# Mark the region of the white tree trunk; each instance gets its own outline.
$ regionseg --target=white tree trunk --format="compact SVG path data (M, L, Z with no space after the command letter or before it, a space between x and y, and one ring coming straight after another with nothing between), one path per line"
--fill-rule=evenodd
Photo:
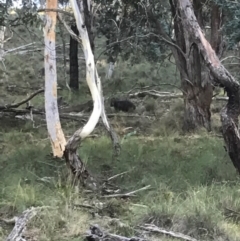
M84 14L83 1L76 2L76 0L70 0L73 10L82 45L86 63L86 80L90 90L92 96L93 102L93 111L86 125L75 132L72 137L68 140L64 154L66 161L74 176L74 181L79 181L88 186L87 188L96 189L96 183L93 177L89 173L86 169L84 164L80 158L77 153L77 149L81 141L87 137L94 129L98 122L101 114L104 124L109 132L109 133L113 133L107 119L104 108L104 100L102 95L102 91L100 79L98 75L90 42L89 37L86 26L84 20ZM90 1L87 2L90 4Z
M3 61L4 49L4 43L5 31L5 27L4 26L0 26L0 61Z
M77 153L77 149L81 141L87 137L94 129L99 120L100 116L102 112L102 103L100 94L96 84L96 71L94 58L91 47L88 34L86 27L84 23L84 15L82 1L80 1L80 10L76 1L77 0L70 0L73 10L76 21L77 26L82 42L82 46L85 58L86 64L86 80L90 90L92 96L93 102L93 111L86 125L75 132L72 137L68 140L64 154L67 164L71 170L74 177L74 181L80 182L85 185L92 189L96 189L96 184L94 180L86 169L84 164L80 158Z
M113 62L109 62L106 72L106 79L110 80L112 78L115 66L115 63Z
M58 157L62 157L65 149L66 141L62 130L60 121L59 116L57 100L57 81L56 62L55 39L55 29L57 12L46 12L46 24L44 29L45 45L45 53L44 51L45 59L45 106L47 127L51 143L54 156ZM46 4L46 8L51 9L57 9L57 0L47 0Z
M82 129L77 131L81 139L82 140L88 136L94 129L99 120L102 110L102 105L101 98L100 94L96 85L95 74L96 70L93 53L92 52L88 34L86 27L84 23L84 15L83 10L82 1L80 1L80 10L78 7L77 1L75 0L70 0L74 13L78 30L82 41L82 45L86 63L86 80L90 90L92 97L94 105L93 111L87 123ZM69 144L71 138L68 143Z

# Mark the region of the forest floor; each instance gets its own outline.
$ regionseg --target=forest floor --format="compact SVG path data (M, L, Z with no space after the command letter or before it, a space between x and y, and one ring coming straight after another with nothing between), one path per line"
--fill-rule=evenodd
M118 160L112 160L112 143L101 125L97 127L92 138L86 139L79 150L79 154L92 174L100 180L106 179L122 172L126 173L112 180L111 184L119 188L121 193L126 193L150 185L150 189L144 190L129 198L109 198L87 193L83 190L76 192L70 185L66 178L67 172L64 160L58 160L51 157L50 143L47 134L46 127L43 123L34 129L31 121L19 120L9 116L1 118L0 137L0 171L1 175L0 190L0 240L4 240L13 227L2 220L16 216L31 206L46 206L29 224L26 233L27 240L82 240L91 224L97 224L112 233L129 237L140 235L136 231L137 226L150 223L169 231L180 232L200 240L240 240L240 230L239 225L240 217L239 188L240 180L228 156L223 147L224 143L222 138L214 132L210 133L201 132L190 135L184 135L178 132L171 123L175 119L176 107L173 113L169 112L168 120L161 122L148 121L150 131L146 128L138 128L143 118L136 124L126 121L130 118L116 117L110 121L119 133L122 149ZM62 124L65 133L68 138L79 126L79 122L62 120ZM181 240L158 234L150 236L150 240ZM147 126L146 119L143 123Z
M225 103L215 102L212 109L213 130L210 134L203 130L193 134L185 135L181 132L183 109L183 102L179 99L168 102L163 102L157 98L147 96L141 99L137 98L131 100L137 105L137 110L128 116L111 110L107 98L106 103L107 114L112 114L110 121L119 135L122 148L120 155L117 160L113 160L111 141L101 124L97 126L91 138L87 138L79 149L79 154L94 177L100 180L125 172L110 182L123 194L150 185L149 189L143 190L128 198L112 198L90 193L84 189L76 191L71 186L67 178L67 170L64 160L53 159L50 154L51 148L43 116L34 115L35 125L29 120L16 119L14 114L2 114L0 119L0 240L4 240L13 228L13 224L8 224L3 220L19 215L30 206L45 206L30 222L25 233L27 240L62 241L82 241L91 224L95 224L112 233L128 237L141 236L143 231L139 232L138 226L150 223L169 231L179 232L201 241L231 241L240 240L240 198L239 188L240 180L224 148L224 142L219 131L220 123L218 111ZM8 55L5 61L7 71L0 71L0 105L18 102L29 94L44 86L44 78L38 74L43 65L43 56L34 52L30 56ZM175 68L167 63L155 65L143 61L135 65L131 65L123 61L118 63L113 81L103 79L103 90L106 98L119 93L120 97L134 87L159 84L159 90L164 91L169 90L164 83L176 84L177 80ZM86 84L81 81L79 93L69 93L65 86L61 62L58 66L58 75L59 85L63 88L58 93L70 108L67 112L75 112L73 107L90 100ZM67 138L76 130L84 124L87 118L78 117L77 121L61 118L62 127ZM149 234L149 240L182 240L171 236L156 234ZM43 94L39 94L31 102L35 108L44 108ZM22 45L21 39L30 39L22 29L18 44ZM99 67L100 76L104 76L104 68ZM8 47L16 47L15 39ZM82 69L80 78L85 79Z

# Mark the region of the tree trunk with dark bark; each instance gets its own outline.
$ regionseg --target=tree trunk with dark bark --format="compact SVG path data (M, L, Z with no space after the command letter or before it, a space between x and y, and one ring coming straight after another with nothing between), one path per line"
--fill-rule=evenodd
M89 38L90 43L93 54L94 54L95 47L94 42L94 37L95 37L93 33L92 24L92 17L90 13L91 7L91 2L88 0L83 0L83 4L84 18L86 27L88 32ZM89 1L89 6L88 4Z
M210 107L212 100L213 88L209 80L209 76L207 70L203 64L203 60L201 55L195 43L187 36L187 31L182 24L181 19L178 8L178 0L170 0L171 7L172 13L174 17L174 25L176 45L180 47L175 52L174 58L178 60L178 68L180 72L181 82L183 92L185 108L184 119L184 125L183 127L184 131L191 131L195 130L199 127L205 127L209 131L211 131L211 116ZM200 8L200 4L196 4L195 6L198 13L198 17L201 24L203 24Z
M194 13L201 28L205 27L204 26L203 15L203 8L202 8L205 3L206 5L206 1L208 0L193 0L193 5Z
M218 57L221 58L224 51L224 44L222 31L223 21L223 10L219 8L220 7L213 2L212 1L211 12L211 36L210 43L212 47L215 51Z
M191 4L189 0L180 0L176 6L178 11L180 22L181 20L184 31L184 35L185 39L191 39L192 41L201 55L203 59L205 64L210 72L212 77L213 84L217 84L225 89L229 98L227 105L222 109L221 114L221 118L223 133L223 135L228 153L235 167L240 174L240 136L238 128L238 117L240 113L240 85L221 63L215 52L210 44L206 39L198 23L196 18Z
M78 90L79 88L79 78L78 61L78 42L70 36L70 50L69 54L70 64L70 80L69 84L70 88L74 90ZM72 31L77 35L79 34L77 27L74 23L71 27Z

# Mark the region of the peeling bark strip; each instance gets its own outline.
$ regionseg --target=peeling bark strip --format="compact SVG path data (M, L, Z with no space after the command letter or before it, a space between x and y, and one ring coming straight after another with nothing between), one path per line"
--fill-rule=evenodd
M240 113L240 85L234 78L225 68L221 63L218 58L216 54L209 43L204 36L194 14L191 4L189 0L178 0L178 6L184 28L187 29L189 35L197 46L204 60L214 79L212 81L225 89L229 98L226 106L222 109L221 114L221 119L223 130L223 135L226 145L228 153L235 167L240 174L240 137L238 129L238 117Z
M55 12L46 12L46 24L44 29L45 45L45 53L44 51L45 59L44 63L45 67L45 106L47 127L53 151L53 155L58 157L62 157L65 149L66 141L60 124L58 108L57 101L57 81L56 62L55 39L55 29L57 13ZM57 0L47 0L46 7L50 9L57 9Z

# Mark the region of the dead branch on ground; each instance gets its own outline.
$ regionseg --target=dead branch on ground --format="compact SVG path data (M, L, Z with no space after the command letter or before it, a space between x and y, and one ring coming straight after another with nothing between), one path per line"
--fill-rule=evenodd
M19 217L15 217L15 225L13 229L9 235L8 236L6 240L7 241L26 240L22 238L24 231L25 233L27 223L37 214L37 212L44 208L45 207L31 207L23 212Z
M26 103L40 93L43 93L44 91L44 89L40 89L38 90L25 99L15 104L8 104L4 106L0 106L0 110L10 109L15 108L17 108L22 105Z
M106 232L102 231L98 225L96 224L91 226L89 231L87 231L86 240L91 241L105 241L109 240L114 241L146 241L146 239L138 238L139 237L134 237L130 238L114 234L113 234Z
M123 194L118 194L106 195L102 197L108 198L112 198L121 197L119 198L130 197L135 196L136 193L141 191L149 189L151 186L152 185L147 185L149 186L146 186L142 188L136 190Z
M76 113L60 113L60 118L63 119L67 119L80 122L79 121L84 123L87 122L87 118L89 118L89 116L88 114ZM156 118L156 116L152 115L147 115L149 116L144 115L140 115L134 114L136 115L117 114L108 114L107 116L110 118L116 117L129 118L148 118L146 119ZM3 106L0 106L0 113L12 113L16 115L24 115L29 114L29 110L25 109L3 109ZM39 109L34 108L30 111L32 111L32 114L39 115L45 115L45 113L43 110L39 110ZM100 119L100 123L102 122Z
M107 181L113 180L114 179L120 176L123 176L125 174L130 172L131 171L127 171L120 173L113 176L107 179Z
M197 239L191 237L178 232L168 231L164 229L158 227L152 224L146 224L143 226L139 226L139 228L143 229L143 230L152 232L159 233L170 236L174 238L176 238L188 241L197 241Z
M129 95L130 99L132 97L144 97L148 95L151 96L159 98L181 98L182 96L182 94L176 94L172 93L166 94L166 92L164 93L159 92L161 91L152 90L148 90L146 91L141 91L130 94Z
M157 84L141 87L134 87L128 91L127 90L127 94L129 94L135 90L139 89L140 91L145 89L145 90L150 88L157 87L166 86L170 86L175 88L181 91L182 92L184 92L184 90L176 85L175 84L167 83L159 83L161 84ZM171 94L172 93L168 91L162 92L161 90L161 93Z
M130 98L134 98L137 97L142 98L146 96L151 96L155 97L159 99L168 99L166 100L172 99L183 98L183 94L179 93L164 92L153 90L147 90L145 91L141 91L133 93L130 93L129 96ZM216 100L220 100L227 101L228 99L228 97L215 97L215 96L211 99Z

